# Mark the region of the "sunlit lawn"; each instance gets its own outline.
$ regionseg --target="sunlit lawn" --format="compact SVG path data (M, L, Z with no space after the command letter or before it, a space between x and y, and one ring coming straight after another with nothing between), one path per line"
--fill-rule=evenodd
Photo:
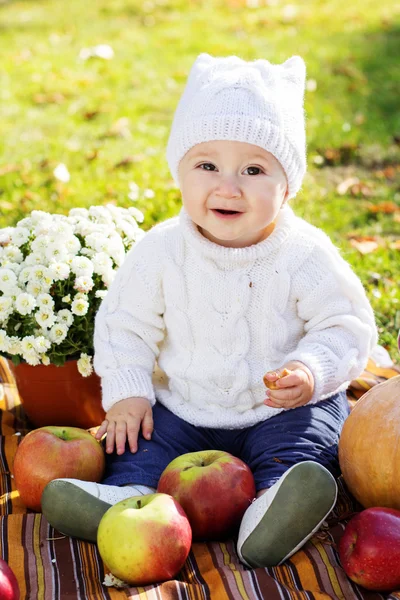
M277 0L239 0L209 1L147 0L45 1L33 0L0 3L0 227L13 224L34 208L65 213L72 207L112 202L128 207L132 202L145 213L144 228L179 212L180 194L172 183L165 157L165 147L172 116L191 64L198 53L237 54L247 59L263 57L279 63L293 54L302 54L309 68L306 101L309 160L309 171L302 192L292 205L299 213L329 233L362 279L375 310L380 329L381 341L398 361L396 338L400 323L400 117L398 89L400 78L400 5L395 2L378 3L373 0L307 0L287 3ZM114 51L113 59L82 58L82 49L108 43ZM67 184L56 179L52 171L62 162L71 174ZM137 201L129 198L133 182L140 187Z

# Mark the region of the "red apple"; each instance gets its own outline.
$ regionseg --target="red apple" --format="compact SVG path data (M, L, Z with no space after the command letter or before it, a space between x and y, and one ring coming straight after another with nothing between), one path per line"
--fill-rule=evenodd
M0 596L1 600L20 600L20 592L17 580L13 572L7 563L2 559L0 559Z
M347 575L351 580L367 589L378 591L390 591L400 588L400 511L394 509L373 507L362 511L350 520L339 543L339 554L341 563Z
M27 434L18 446L13 465L15 482L23 503L29 508L37 511L41 511L41 498L44 488L51 480L59 478L75 478L88 481L100 481L104 472L105 464L104 450L98 441L88 432L80 428L56 426L46 426L32 431Z
M157 491L171 495L180 503L187 515L192 528L193 540L216 540L223 539L233 534L238 527L244 513L255 497L255 485L252 473L248 466L240 459L226 452L214 450L207 450L182 455L173 460L165 469L160 478Z
M190 524L181 506L169 495L156 493L147 495L131 497L114 505L103 515L98 528L97 543L101 557L113 575L132 585L139 586L148 585L171 579L181 570L190 551L192 536Z

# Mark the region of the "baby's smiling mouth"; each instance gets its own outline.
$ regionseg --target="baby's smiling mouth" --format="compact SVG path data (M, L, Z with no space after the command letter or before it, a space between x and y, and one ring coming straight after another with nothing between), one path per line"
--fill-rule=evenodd
M230 210L220 209L212 209L214 213L215 212L225 215L230 215L241 214L241 212L239 211Z

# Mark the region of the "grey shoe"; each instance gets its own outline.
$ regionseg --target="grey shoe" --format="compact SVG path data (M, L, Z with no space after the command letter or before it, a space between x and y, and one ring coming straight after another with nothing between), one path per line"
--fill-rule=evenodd
M143 495L142 486L126 486L122 487L106 485L74 479L55 479L46 486L43 492L41 501L43 514L51 525L63 534L96 543L98 526L103 515L112 505L129 497Z
M47 520L55 529L68 536L75 537L92 542L96 542L98 526L102 517L112 505L94 496L75 484L68 480L58 479L50 482L45 488L43 492L41 502L43 514Z
M269 567L281 564L304 545L307 540L318 530L335 505L337 494L337 485L335 479L326 468L313 461L304 461L293 466L263 495L253 502L244 515L240 527L237 548L241 561L249 567Z

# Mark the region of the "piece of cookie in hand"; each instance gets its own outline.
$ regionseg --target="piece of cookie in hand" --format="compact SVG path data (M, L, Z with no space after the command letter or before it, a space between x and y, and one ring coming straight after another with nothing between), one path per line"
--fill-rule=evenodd
M290 372L293 372L287 369L285 367L279 375L276 371L272 371L268 372L263 378L263 381L266 387L271 390L274 390L279 389L278 388L276 384L278 380L292 373ZM278 375L278 379L275 381L269 381L266 376L266 375L270 374L274 374Z

